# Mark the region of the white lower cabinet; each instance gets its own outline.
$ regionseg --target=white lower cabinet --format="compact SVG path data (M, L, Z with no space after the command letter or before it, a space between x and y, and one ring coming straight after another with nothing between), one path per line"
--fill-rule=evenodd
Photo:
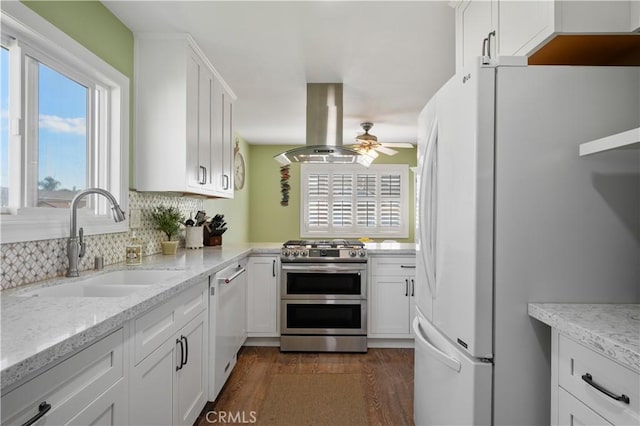
M369 316L369 337L375 338L379 337L384 338L406 338L412 336L411 322L415 314L415 257L400 258L386 257L387 258L372 258L371 283L368 302L370 307Z
M558 395L558 424L575 426L580 425L611 425L611 424L562 388L559 388Z
M208 281L204 281L180 294L173 299L134 320L134 347L138 349L135 355L141 360L130 369L130 425L192 425L207 401L208 353L208 323L207 298Z
M580 424L599 425L636 425L640 424L640 374L575 341L553 329L552 336L552 405L551 425L576 425Z
M98 341L11 391L2 395L2 425L24 424L37 417L36 424L40 426L49 425L119 425L127 423L127 406L128 402L125 369L125 332L121 328Z
M279 291L278 292L279 260L277 256L251 256L248 262L247 317L247 327L248 337L277 337L280 335L278 327L278 321Z

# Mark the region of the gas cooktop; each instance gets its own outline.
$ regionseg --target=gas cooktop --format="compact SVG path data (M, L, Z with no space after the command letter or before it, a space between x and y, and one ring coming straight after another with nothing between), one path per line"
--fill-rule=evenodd
M284 243L282 247L289 248L297 247L316 248L364 248L364 243L356 240L334 239L332 240L290 240Z
M284 262L351 262L366 262L367 257L367 253L363 243L356 240L335 239L333 240L291 240L284 243L281 252L281 261Z

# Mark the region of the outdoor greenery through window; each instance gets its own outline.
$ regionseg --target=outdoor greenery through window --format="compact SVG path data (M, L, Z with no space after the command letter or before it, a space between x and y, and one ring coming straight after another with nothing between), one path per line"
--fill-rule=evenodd
M301 237L390 237L407 238L408 232L408 165L374 165L368 168L356 165L324 165L302 164L301 169L302 184L301 189L302 208Z

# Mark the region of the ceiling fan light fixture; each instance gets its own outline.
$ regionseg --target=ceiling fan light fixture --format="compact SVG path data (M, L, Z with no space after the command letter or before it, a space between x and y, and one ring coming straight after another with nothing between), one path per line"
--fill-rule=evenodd
M365 133L357 136L355 140L359 142L372 143L377 143L377 137L374 135L368 133L369 130L373 127L373 123L369 122L364 122L360 124L363 129L364 129Z

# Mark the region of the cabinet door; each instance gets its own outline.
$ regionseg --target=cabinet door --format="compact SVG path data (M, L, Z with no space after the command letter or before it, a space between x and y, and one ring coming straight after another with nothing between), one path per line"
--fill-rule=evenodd
M176 339L171 338L166 341L140 363L131 369L130 386L130 424L143 426L170 425L174 418L174 402L173 391L176 369L180 364L180 349Z
M87 425L98 426L102 425L106 426L127 424L127 402L125 381L122 380L112 387L87 406L76 416L67 423L70 425L84 426Z
M199 88L198 133L197 156L199 164L199 173L203 174L201 181L206 189L212 189L213 185L213 179L212 175L213 171L212 158L212 151L213 114L211 101L214 91L214 77L205 67L201 67L199 78Z
M274 337L279 336L278 327L278 300L279 296L278 289L278 271L279 267L277 257L250 257L248 265L247 314L247 330L250 336Z
M211 101L212 105L212 115L213 125L212 130L211 163L212 169L211 173L212 183L211 189L218 195L223 195L223 148L224 140L223 133L224 111L224 91L222 85L216 81L213 94Z
M33 418L41 411L40 406L51 406L38 422L37 425L55 425L66 424L81 414L85 408L95 403L108 389L118 386L120 393L126 400L126 388L119 386L124 380L125 360L124 348L125 334L123 329L120 329L77 353L59 364L47 370L8 393L3 392L1 400L1 423L9 425L22 424ZM107 405L111 408L113 416L121 418L118 411L127 406L120 405L116 406L116 398Z
M199 115L201 96L200 85L201 83L200 78L203 68L202 64L193 51L189 48L187 57L186 76L186 164L186 184L190 187L201 189L205 183L204 176L204 171L200 168L207 166L201 163L199 153Z
M208 366L207 358L208 328L206 312L202 312L181 330L178 338L183 340L185 351L185 364L176 373L176 387L175 391L176 405L176 417L173 424L186 425L192 425L207 401L207 388Z
M371 313L370 330L371 334L410 334L410 317L409 308L411 287L409 277L403 277L377 276L373 279L372 286L372 293L369 301L371 308Z
M229 93L225 91L223 94L223 106L222 129L222 151L220 152L222 159L222 190L226 196L233 196L233 145L234 141L233 128L233 104L232 99Z
M554 1L520 1L516 2L506 1L501 1L499 9L499 51L501 55L525 55L529 53L532 41L537 40L538 44L552 34L554 30Z
M482 56L483 39L487 37L489 33L495 29L495 21L498 19L493 17L497 12L497 0L483 1L485 0L464 0L456 9L456 69L460 70L473 64L477 57ZM492 39L492 56L495 56L495 43Z
M563 389L559 387L558 392L558 425L568 425L572 426L583 425L611 425L611 424Z

